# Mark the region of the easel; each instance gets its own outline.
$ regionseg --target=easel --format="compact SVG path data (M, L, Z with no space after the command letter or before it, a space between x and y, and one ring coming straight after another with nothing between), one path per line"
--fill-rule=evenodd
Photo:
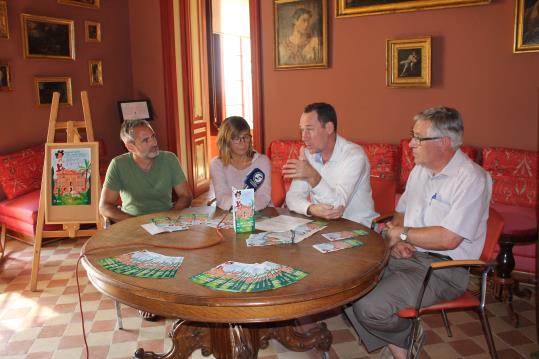
M47 231L43 230L45 222L45 210L47 203L46 187L48 185L46 173L50 170L46 165L46 155L44 160L40 196L33 255L31 278L31 291L36 291L38 278L42 240L44 238L68 237L73 238L80 236L90 236L96 233L97 229L80 229L80 223L65 223L62 230ZM54 92L52 99L47 136L47 143L54 143L55 135L56 130L65 130L67 134L66 143L81 143L81 138L78 129L85 129L87 142L93 142L94 138L91 115L88 100L88 96L86 91L81 91L81 98L84 121L71 121L57 122L60 93ZM95 223L98 228L103 227L98 212L96 211ZM96 190L100 193L99 185Z

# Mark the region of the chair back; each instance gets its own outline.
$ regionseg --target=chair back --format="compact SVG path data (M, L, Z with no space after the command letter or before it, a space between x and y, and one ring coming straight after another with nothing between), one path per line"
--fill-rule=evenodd
M485 262L489 262L490 261L502 232L504 226L504 222L503 218L497 211L490 207L489 210L489 215L487 223L486 237L483 250L480 259Z

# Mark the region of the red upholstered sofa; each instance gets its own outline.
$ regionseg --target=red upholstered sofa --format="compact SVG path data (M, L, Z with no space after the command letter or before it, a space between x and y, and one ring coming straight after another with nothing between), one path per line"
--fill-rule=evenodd
M486 148L481 152L474 147L463 145L460 149L475 161L481 164L491 174L494 183L491 205L496 210L504 217L505 224L504 233L516 233L531 226L537 233L537 172L538 156L536 152L496 148ZM410 172L414 165L413 155L409 145L410 139L402 139L399 145L387 144L371 144L356 142L363 146L371 166L371 184L376 211L381 214L388 214L394 210L396 202L403 191ZM290 185L290 181L283 179L281 169L288 158L297 158L302 142L295 140L275 140L269 146L267 152L272 164L272 200L277 207L283 204L286 192ZM530 273L535 273L535 244L515 246L513 250L516 264L515 270ZM500 252L498 247L493 258Z
M44 144L36 145L14 152L0 155L0 223L4 223L9 234L28 243L33 244L36 229L37 215L41 184L42 170L44 158ZM99 141L100 158L105 159L107 155L103 141ZM102 160L100 164L100 173L105 174L107 166L106 161ZM61 225L45 225L45 230L54 230L61 229Z

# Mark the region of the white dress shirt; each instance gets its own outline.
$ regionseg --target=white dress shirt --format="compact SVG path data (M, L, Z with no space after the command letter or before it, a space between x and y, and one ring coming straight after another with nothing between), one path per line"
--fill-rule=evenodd
M312 167L320 173L321 180L313 189L307 181L297 179L293 180L290 188L286 195L286 205L292 211L306 215L308 207L312 204L327 204L335 206L344 206L345 210L342 217L362 224L369 227L373 219L378 215L374 210L370 181L370 165L367 157L361 146L348 141L337 134L336 143L331 158L324 164L320 153L312 154L306 149L304 153L305 157Z
M396 211L404 214L404 227L417 228L433 226L441 226L464 238L458 247L452 250L440 251L429 250L417 247L418 251L430 251L450 256L454 260L476 259L480 257L484 244L486 233L486 223L488 218L489 206L492 190L492 179L488 173L461 151L457 150L453 157L440 173L433 175L432 171L422 166L416 165L411 172L406 185L406 189L397 206Z

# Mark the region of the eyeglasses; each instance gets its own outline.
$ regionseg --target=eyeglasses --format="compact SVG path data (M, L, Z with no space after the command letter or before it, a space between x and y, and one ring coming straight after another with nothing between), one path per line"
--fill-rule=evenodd
M244 142L249 142L251 140L252 136L250 135L244 135L244 136L232 138L231 141L232 143L237 144Z
M415 133L411 132L410 133L410 137L411 141L415 141L420 147L424 141L438 140L443 138L442 136L432 137L420 137L413 134Z

